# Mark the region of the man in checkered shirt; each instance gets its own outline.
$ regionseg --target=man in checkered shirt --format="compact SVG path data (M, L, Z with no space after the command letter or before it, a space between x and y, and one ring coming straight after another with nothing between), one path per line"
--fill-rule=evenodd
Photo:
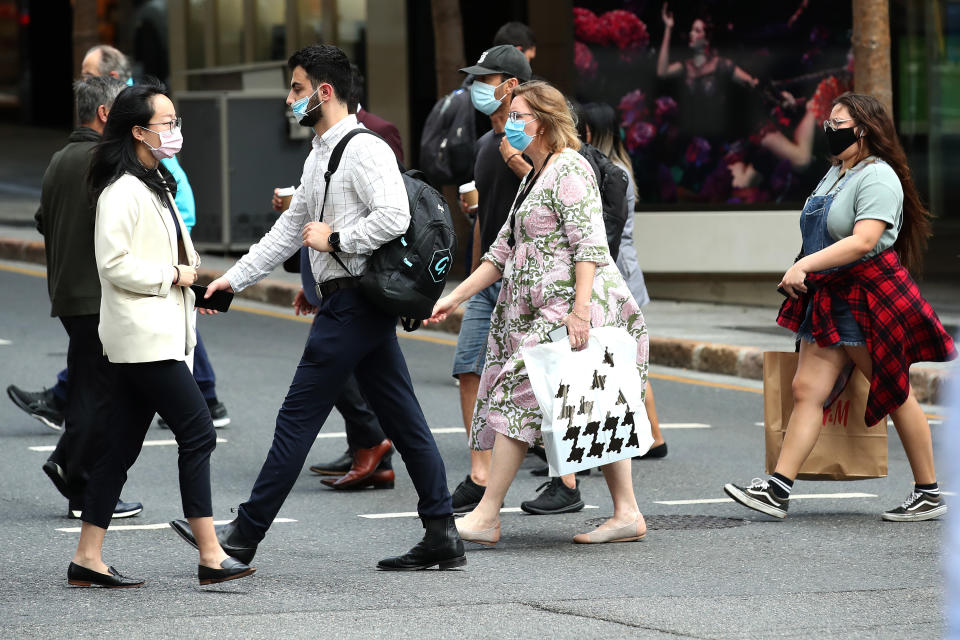
M313 45L296 52L287 63L293 74L287 101L302 125L312 127L316 133L301 180L290 205L264 237L222 277L209 284L207 296L217 290L239 291L262 279L303 245L310 247L310 263L321 299L302 357L276 421L274 441L247 502L240 505L236 519L218 529L218 539L226 552L239 559L252 558L297 478L311 446L352 371L385 432L400 453L419 495L418 511L426 530L423 540L404 555L381 560L377 567L384 570L451 569L465 564L464 548L454 525L444 465L413 390L412 383L396 337L397 318L383 314L365 300L357 286L371 252L407 231L410 219L407 195L393 152L383 140L371 135L356 136L346 147L338 169L331 176L324 205L325 173L332 150L345 133L360 126L346 106L352 79L349 59L334 45ZM186 522L171 523L178 533L192 543ZM349 273L331 255L336 250Z

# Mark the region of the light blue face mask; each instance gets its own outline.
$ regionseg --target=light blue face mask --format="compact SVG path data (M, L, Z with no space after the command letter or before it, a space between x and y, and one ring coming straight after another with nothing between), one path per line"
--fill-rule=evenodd
M318 101L318 104L308 110L307 105L311 98L319 92L319 86L313 94L295 101L291 106L292 111L298 122L302 122L305 117L312 111L322 105L324 101Z
M526 125L538 118L535 118L529 122L515 121L508 119L505 125L505 135L508 142L519 151L525 150L535 136L525 133Z
M471 86L471 100L474 107L479 111L487 115L492 115L501 106L502 100L495 97L495 90L507 82L507 80L496 86L476 81Z

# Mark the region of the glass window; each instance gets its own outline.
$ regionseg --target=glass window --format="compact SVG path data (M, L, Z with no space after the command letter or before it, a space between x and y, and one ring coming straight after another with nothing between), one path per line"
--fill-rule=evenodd
M240 64L244 62L244 0L217 0L217 34L218 38L216 56L216 66L223 66Z
M205 27L209 14L210 0L189 0L188 9L186 42L187 50L187 68L192 69L202 68L206 66L204 41L205 43Z
M254 55L255 61L286 60L286 15L285 3L274 0L257 0L256 11L257 20L256 29L255 51Z

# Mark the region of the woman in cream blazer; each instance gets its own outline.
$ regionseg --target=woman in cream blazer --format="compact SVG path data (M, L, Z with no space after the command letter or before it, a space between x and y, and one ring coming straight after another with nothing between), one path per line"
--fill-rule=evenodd
M181 144L180 119L160 86L146 84L127 87L116 99L108 117L101 143L95 148L88 178L97 203L95 250L102 291L99 333L108 362L111 386L108 409L104 411L101 458L93 465L84 493L81 534L76 553L68 569L68 583L78 586L139 587L145 580L124 576L102 561L102 542L128 471L138 457L146 433L156 412L167 422L177 441L180 491L184 514L190 523L200 554L197 577L202 585L248 576L255 570L223 553L213 526L209 460L217 440L208 407L186 363L196 343L194 295L189 287L194 281L199 260L176 206L168 183L159 171L159 159L178 153Z

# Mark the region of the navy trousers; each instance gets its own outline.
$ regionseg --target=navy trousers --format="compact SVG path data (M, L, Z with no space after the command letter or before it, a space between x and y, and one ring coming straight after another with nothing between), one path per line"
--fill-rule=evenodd
M383 314L366 301L358 289L347 289L335 292L321 301L300 362L277 418L273 442L248 500L239 507L237 520L240 533L254 543L262 540L296 481L319 431L343 390L349 375L354 374L361 391L375 413L386 436L391 439L402 458L419 496L417 509L420 516L427 519L447 517L453 513L443 462L415 395L409 373L396 336L396 317Z

